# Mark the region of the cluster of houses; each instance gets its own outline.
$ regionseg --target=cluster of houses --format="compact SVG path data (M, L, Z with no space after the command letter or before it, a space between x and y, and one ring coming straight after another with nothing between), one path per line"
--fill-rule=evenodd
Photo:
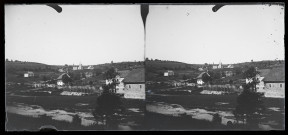
M118 74L114 79L116 80L116 90L110 92L118 93L124 96L124 98L141 99L145 99L145 72L144 68L134 68L136 69L118 71L117 70ZM63 73L55 80L52 81L54 82L48 81L42 81L39 83L33 83L34 87L63 87L66 85L64 80L65 76L67 78L71 78L71 76L67 73ZM99 82L103 82L102 83L107 85L111 83L113 83L112 82L111 78L110 80L103 80ZM85 75L91 76L93 76L92 75L88 73ZM99 89L102 89L100 86Z
M203 66L198 68L199 71L203 71L211 69L213 70L216 69L233 69L234 67L234 66L230 64L224 65L226 64L222 64L222 62L219 62L219 64L213 64L205 65Z
M280 97L284 98L285 96L285 72L284 67L276 67L278 68L266 69L262 69L258 70L259 72L259 73L256 78L260 81L259 82L256 86L258 92L262 92L264 93L266 97ZM251 81L250 79L246 79L246 83L252 82Z
M274 68L266 69L259 69L255 68L259 71L259 75L258 73L257 78L259 82L256 87L258 92L264 92L266 97L285 97L285 72L284 67L272 67ZM195 86L195 85L199 86L203 86L204 83L203 78L204 75L210 76L208 72L208 70L203 70L196 78L192 78L197 81L195 81L188 83L184 80L182 80L171 82L172 85L176 87L179 86ZM233 65L224 65L220 62L218 65L214 65L213 64L212 69L221 69L221 71L226 77L230 77L235 75L233 68L234 68ZM246 84L250 82L252 80L237 78L239 79L234 80L235 85L236 84ZM168 70L164 72L164 76L173 76L174 72L172 70Z
M256 77L259 81L259 82L256 86L258 92L263 92L265 95L265 97L279 97L284 98L285 96L285 72L284 67L276 67L278 68L266 69L262 69L258 70L259 72ZM204 84L203 79L203 75L206 74L207 76L211 76L207 73L209 72L203 72L197 76L197 85L201 85L200 86ZM243 79L239 79L239 82L243 84L244 83L249 84L252 80L250 79L244 79L244 81L243 83ZM228 76L227 74L226 72L226 76ZM230 72L229 74L231 74Z
M78 70L85 70L85 69L89 70L93 70L94 68L95 67L91 65L87 66L83 66L81 63L78 65L73 65L72 68L73 71ZM68 72L68 70L71 70L71 67L67 66L69 67L64 67L57 70L62 73L64 72Z
M128 70L116 71L120 74L115 77L116 83L116 91L113 91L116 93L125 95L124 96L124 98L141 99L145 99L145 72L144 68L134 68L136 69ZM105 80L106 84L108 84L112 83L112 80Z

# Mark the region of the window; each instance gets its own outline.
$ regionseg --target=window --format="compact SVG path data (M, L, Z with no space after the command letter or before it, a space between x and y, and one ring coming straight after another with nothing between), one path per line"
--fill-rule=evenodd
M141 90L141 86L140 84L140 88Z
M130 88L131 88L130 84L129 87Z
M281 89L282 88L282 84L280 84Z
M269 84L269 87L271 87L271 84Z

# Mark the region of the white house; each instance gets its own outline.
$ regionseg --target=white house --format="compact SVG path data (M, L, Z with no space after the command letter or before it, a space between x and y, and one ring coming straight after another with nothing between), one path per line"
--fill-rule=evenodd
M94 66L91 66L91 65L86 68L92 70L94 69Z
M264 84L264 88L263 89L259 88L258 90L259 92L263 92L265 93L265 97L272 97L285 98L285 71L283 67L281 68L274 68L270 70L268 74L265 75L263 80Z
M199 85L203 85L204 83L202 78L204 74L208 74L206 75L210 76L207 72L203 72L196 77L197 81L198 86Z
M230 64L231 65L229 65L225 68L234 68L234 66Z
M128 75L127 75L123 81L124 83L124 98L142 99L145 99L145 75L144 68L138 68L130 71Z
M73 66L73 70L78 70L78 67L77 66Z
M66 73L64 73L60 75L57 79L57 84L58 86L62 86L66 83L63 82L63 76L66 76L70 78L70 76Z
M78 70L83 70L83 67L81 63L80 63L78 67Z
M174 74L175 73L171 70L167 70L169 71L164 72L164 76L173 76Z
M73 66L73 70L83 70L84 68L80 62L79 66Z
M93 75L93 73L91 72L85 72L85 77L87 78L91 78Z
M212 69L219 69L223 68L221 61L218 65L214 65L213 64Z
M273 97L284 98L285 96L285 73L284 68L274 68L272 69L262 69L257 71L261 72L255 77L259 80L259 82L256 86L257 90L257 92L263 92L265 97ZM249 83L253 80L250 80L246 79L246 83Z
M201 68L198 68L199 71L203 71L204 69L200 67Z
M116 79L116 93L120 93L123 94L126 92L124 90L125 86L123 81L130 72L130 70L124 70L118 71L117 69L117 71L119 75L117 75L115 79Z
M221 69L222 67L222 63L220 62L218 66L218 69Z
M34 75L34 73L29 71L26 73L24 73L24 77L33 77Z
M62 73L67 71L63 68L61 68L57 70Z

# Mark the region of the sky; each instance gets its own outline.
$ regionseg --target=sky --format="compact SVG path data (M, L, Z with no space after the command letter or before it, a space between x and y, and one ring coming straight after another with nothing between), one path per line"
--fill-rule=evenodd
M140 61L144 60L144 28L140 12L140 5L59 5L63 8L61 13L45 5L5 5L5 58L14 60L38 62L53 65L75 64L92 65L114 62L131 61ZM194 64L213 63L217 64L221 62L225 64L230 64L242 62L267 60L284 59L284 7L276 5L227 5L221 8L216 12L211 11L214 5L150 5L146 23L146 57L156 59L177 61Z
M265 5L225 5L216 12L212 11L213 5L155 5L149 7L149 13L147 19L147 34L146 57L154 59L168 60L184 62L194 64L214 63L217 64L220 62L230 64L244 62L267 60L276 60L274 59L284 60L284 7L276 5L269 6Z
M5 5L5 58L15 60L37 62L52 65L74 64L93 65L113 62L134 61L144 61L144 28L139 5L58 5L62 7L62 12L60 13L48 6L44 5Z

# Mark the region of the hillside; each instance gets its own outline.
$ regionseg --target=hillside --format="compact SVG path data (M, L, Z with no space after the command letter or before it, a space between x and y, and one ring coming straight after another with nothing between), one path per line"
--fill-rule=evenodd
M59 68L57 66L53 66L45 64L33 62L24 62L18 61L16 62L6 61L5 64L6 71L8 69L21 70L25 71L26 70L33 70L31 71L40 69L42 70L43 69L55 69Z
M150 67L160 70L160 69L167 70L178 70L193 69L197 69L200 64L189 64L181 62L173 61L146 61L146 67Z
M247 67L245 68L252 66L257 67L259 69L272 68L276 66L276 67L279 66L283 66L285 65L285 61L283 60L264 60L262 61L246 62L234 64L234 67L240 67L244 68Z
M146 73L145 71L147 81L152 81L177 80L187 78L194 78L198 76L203 71L199 71L198 68L207 66L208 67L212 67L213 66L202 64L190 64L181 62L173 61L159 61L161 60L154 61L150 60L146 60ZM235 72L236 76L224 78L223 81L235 80L243 78L242 73L250 67L253 66L258 68L259 69L273 68L278 67L282 67L285 65L285 61L281 60L283 61L262 61L248 62L233 64L234 68L230 69L216 69L208 68L209 72L218 73L222 74L222 72L229 70ZM168 77L164 77L163 74L166 70L173 70L175 74L174 76Z
M144 62L142 61L138 61L140 62L123 62L113 63L109 63L94 65L94 68L98 69L105 70L111 67L114 67L118 69L119 70L125 70L138 67L142 67L144 66Z

